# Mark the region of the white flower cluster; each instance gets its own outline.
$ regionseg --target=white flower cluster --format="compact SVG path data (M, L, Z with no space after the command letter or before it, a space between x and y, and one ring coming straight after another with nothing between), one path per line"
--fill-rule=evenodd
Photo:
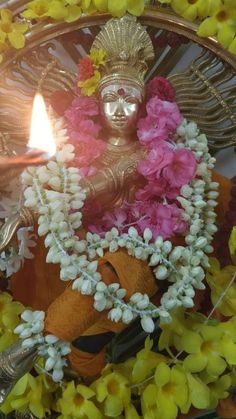
M34 240L34 234L30 231L33 229L29 228L23 228L19 229L17 233L18 245L11 246L6 250L0 253L0 271L5 273L6 277L9 278L20 269L22 265L25 258L29 259L33 259L33 255L29 249L37 244Z
M182 148L187 148L193 151L198 161L197 176L190 184L182 187L178 200L183 209L183 219L189 223L189 232L185 238L186 246L177 246L173 247L171 242L159 236L153 243L151 230L146 229L142 238L134 227L130 227L127 234L119 234L118 230L114 228L102 238L96 234L87 233L86 240L80 240L74 231L81 226L81 215L80 211L85 199L85 194L79 185L80 177L77 168L64 168L64 162L68 162L73 156L73 147L66 144L56 157L56 161L52 161L44 167L31 169L22 176L27 187L25 194L26 201L25 205L31 208L39 214L39 235L46 235L45 244L49 249L46 262L53 263L60 263L61 267L60 276L62 280L73 280L73 289L79 291L84 295L94 295L94 308L99 311L108 310L108 317L115 322L122 321L127 324L132 321L135 317L140 316L142 326L146 332L152 332L155 326L153 318L160 317L162 321L171 322L170 310L182 306L188 308L194 305L193 299L195 294L195 289L204 289L204 268L208 266L208 259L207 254L212 252L211 242L217 229L215 223L216 216L214 208L217 204L218 190L218 184L211 181L211 171L215 162L208 152L207 140L205 135L200 135L196 124L185 120L176 131L175 147ZM126 290L121 288L120 284L112 284L108 286L103 282L100 274L97 270L98 264L95 258L103 256L105 251L115 252L120 248L126 248L129 254L141 260L147 260L152 267L157 280L167 280L172 284L163 296L159 307L154 306L150 301L148 296L136 293L126 302Z
M65 356L69 354L71 351L69 343L61 340L55 336L50 334L43 336L45 313L42 311L36 311L26 310L22 313L21 317L24 322L15 328L14 333L18 334L23 341L22 343L22 347L27 348L38 347L38 354L46 360L45 365L45 370L52 373L52 377L55 382L60 382L63 378L63 369L67 364Z

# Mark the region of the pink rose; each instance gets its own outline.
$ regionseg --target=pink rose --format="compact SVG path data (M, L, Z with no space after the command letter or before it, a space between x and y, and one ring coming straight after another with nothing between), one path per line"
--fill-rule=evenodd
M175 98L175 90L171 83L166 79L164 77L158 76L157 76L150 81L147 86L147 98L148 100L153 97L156 96L160 99L165 101L174 102Z
M196 173L197 165L196 159L192 151L185 149L176 149L173 154L173 158L171 162L168 166L164 168L163 173L163 177L169 182L172 187L180 187L187 184L194 178Z
M138 169L139 173L141 174L148 179L153 180L158 178L162 170L163 169L169 165L172 161L173 157L173 150L169 147L167 143L166 144L161 144L152 149L149 153L146 159L143 160L139 162Z

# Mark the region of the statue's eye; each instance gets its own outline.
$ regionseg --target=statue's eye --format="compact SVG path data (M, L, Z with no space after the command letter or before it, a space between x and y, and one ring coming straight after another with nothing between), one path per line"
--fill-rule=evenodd
M138 104L139 102L138 98L130 96L129 96L125 98L125 101L130 104Z
M106 94L105 94L103 98L103 102L106 103L115 102L117 99L117 95L110 93Z

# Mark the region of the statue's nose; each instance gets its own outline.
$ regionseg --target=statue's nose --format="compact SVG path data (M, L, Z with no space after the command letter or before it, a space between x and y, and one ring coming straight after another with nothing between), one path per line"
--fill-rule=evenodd
M116 116L120 116L125 115L124 112L124 108L122 102L119 101L116 108L115 114Z

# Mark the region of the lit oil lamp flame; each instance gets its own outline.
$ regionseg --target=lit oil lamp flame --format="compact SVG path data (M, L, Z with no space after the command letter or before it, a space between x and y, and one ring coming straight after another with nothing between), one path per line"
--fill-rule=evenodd
M53 133L52 127L47 113L45 103L42 96L40 94L36 94L34 100L32 114L30 135L30 139L27 147L31 150L37 150L45 152L45 158L49 158L55 155L56 151L56 143L54 138Z

